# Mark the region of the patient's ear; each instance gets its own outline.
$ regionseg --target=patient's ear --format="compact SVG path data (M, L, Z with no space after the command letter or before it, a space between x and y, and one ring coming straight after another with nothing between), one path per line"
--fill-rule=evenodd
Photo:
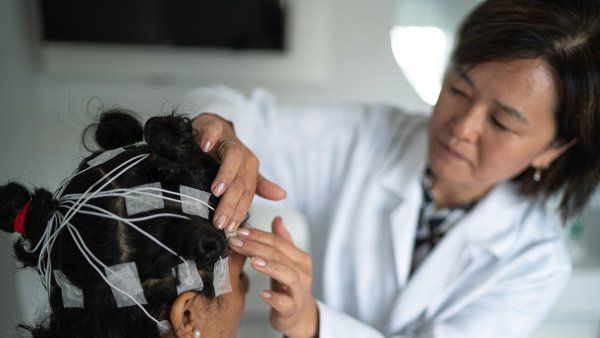
M194 308L193 306L196 299L201 296L191 291L183 293L176 298L171 307L170 316L170 320L176 337L193 337L193 331L195 328L194 322L196 321Z

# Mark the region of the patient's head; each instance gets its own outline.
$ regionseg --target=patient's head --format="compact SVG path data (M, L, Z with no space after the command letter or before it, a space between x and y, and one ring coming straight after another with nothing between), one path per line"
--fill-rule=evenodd
M242 271L244 258L228 250L225 233L215 228L211 221L218 198L210 194L210 186L218 168L217 164L197 148L194 131L187 119L174 115L150 118L143 128L135 118L118 110L103 112L99 122L85 129L94 134L99 150L81 162L74 175L54 193L41 188L32 192L16 182L0 187L0 223L4 231L21 233L14 247L16 257L24 267L41 267L40 274L49 290L50 314L46 320L34 327L25 327L36 337L153 337L165 336L192 337L197 329L203 337L234 337L243 309L248 282ZM173 328L160 333L158 327L164 327L167 320Z

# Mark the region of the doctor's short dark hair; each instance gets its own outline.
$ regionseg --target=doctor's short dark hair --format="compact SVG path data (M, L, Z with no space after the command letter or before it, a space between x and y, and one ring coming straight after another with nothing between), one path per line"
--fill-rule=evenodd
M119 164L138 155L150 153L149 157L127 171L109 185L106 189L129 188L159 181L163 189L177 192L180 184L208 192L219 166L198 148L189 119L174 115L150 118L143 127L131 114L123 110L113 109L101 114L100 121L85 129L94 134L99 149L80 163L78 172L88 167L87 162L97 157L105 150L123 147L125 150L106 162L93 167L74 177L66 187L64 194L81 194ZM19 325L34 337L160 337L156 323L150 319L136 306L118 308L110 288L86 260L67 231L61 231L51 253L52 269L59 269L75 286L83 291L84 308L64 308L60 290L52 277L49 316L34 326ZM157 319L169 319L170 306L177 296L177 280L171 270L182 262L178 258L130 227L119 221L76 213L71 220L89 248L106 266L135 261L147 304L143 307ZM213 267L218 258L228 256L226 236L212 225L213 211L209 211L209 219L187 215L189 220L164 217L135 222L135 224L186 259L195 261L205 286L198 294L209 301L216 301L212 283ZM25 223L25 233L14 243L14 254L24 268L37 266L42 250L30 251L41 239L51 215L57 210L66 211L48 190L39 188L32 192L20 184L14 182L0 187L0 222L3 231L12 232L16 214L31 199ZM123 197L102 197L87 202L127 218ZM181 214L181 204L163 199L165 212ZM219 199L212 194L208 203L216 207ZM140 218L153 212L139 213ZM134 144L143 138L147 143Z
M600 180L600 2L593 0L487 0L474 9L464 20L458 32L457 43L451 59L454 66L470 66L491 61L505 61L541 58L552 68L559 92L558 104L554 113L557 130L554 142L559 145L576 139L576 144L544 170L541 180L537 183L533 178L533 169L529 168L513 180L520 184L522 194L531 197L539 196L545 199L557 194L561 197L559 209L565 221L581 211L590 199Z

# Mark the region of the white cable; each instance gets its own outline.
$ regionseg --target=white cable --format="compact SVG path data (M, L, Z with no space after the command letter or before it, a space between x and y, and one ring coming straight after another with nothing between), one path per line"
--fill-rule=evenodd
M123 218L129 221L145 221L151 219L163 217L169 217L178 218L186 220L189 220L190 218L186 216L177 214L167 213L156 213L158 214L154 214L142 217L132 218ZM101 211L107 212L111 212L107 210L92 204L86 204L82 207L86 207ZM71 201L67 201L64 203L71 203ZM81 210L77 213L82 213ZM94 214L89 212L88 212L88 214ZM117 216L120 217L122 216Z
M77 214L83 214L120 221L130 226L160 246L167 251L181 259L188 269L189 274L189 266L186 260L167 246L133 223L133 222L149 220L161 217L169 217L185 219L190 218L182 215L170 213L161 213L143 217L129 218L119 216L103 208L88 203L91 199L107 197L117 197L138 198L135 194L155 197L183 204L194 205L190 202L185 202L179 199L158 195L151 192L159 192L177 196L201 203L211 210L216 210L206 202L195 197L155 187L143 187L136 189L127 189L121 188L103 191L103 189L133 167L147 158L150 154L141 154L128 159L106 174L80 194L74 194L62 195L73 178L87 171L93 167L76 172L62 182L53 195L59 202L60 207L67 207L68 211L64 215L57 210L50 220L40 240L31 252L34 252L41 248L38 264L38 269L44 280L46 286L50 293L52 266L51 251L63 228L66 227L79 250L87 261L92 267L110 287L126 296L138 306L150 319L159 324L161 323L150 315L142 305L131 295L112 284L96 265L100 265L108 271L112 271L88 248L78 230L70 221ZM106 180L101 186L94 190L99 184ZM120 171L111 177L118 169Z
M123 174L128 170L142 161L147 158L150 154L142 154L133 157L109 172L105 175L99 180L93 184L84 192L82 197L75 202L78 204L84 204L91 198L109 184L111 183ZM110 174L128 163L133 160L133 163L129 165L107 181L100 187L88 196L82 201L80 200L86 195L99 183L105 178L110 176ZM79 209L79 206L69 210L65 216L67 223Z
M56 239L67 222L71 219L81 206L82 205L78 205L68 211L66 215L61 215L64 219L57 226L55 222L49 223L41 239L37 244L32 251L33 252L37 251L40 245L42 245L40 254L38 258L38 270L43 271L42 275L45 277L45 285L50 293L51 279L51 254L52 248ZM90 192L94 187L100 183L114 172L124 167L126 167L102 185L96 192L98 192L113 181L119 177L128 170L148 157L150 154L139 154L125 161L106 174L87 189L84 193L84 195ZM81 202L82 197L76 201L76 204L86 203L89 198L94 196L93 192L88 198ZM46 264L42 263L46 255L47 262ZM128 163L133 162L132 165Z
M73 233L75 227L68 223L67 229L70 233L75 243L84 257L92 267L99 275L110 287L126 296L138 306L146 315L149 318L153 321L158 325L160 322L147 312L147 311L134 297L130 295L126 292L112 284L96 266L92 263L90 259L80 245L85 245L85 243L79 243L76 237Z
M102 213L98 213L87 211L79 210L78 213L92 215L103 218L111 219L123 222L130 226L167 251L172 254L180 258L185 263L185 259L179 255L173 250L159 241L154 237L127 219L119 216L105 209L89 204L83 205L99 211ZM181 215L164 213L167 215L188 220L189 218ZM150 216L143 217L137 218L141 221L149 219L157 218L155 214Z
M142 154L131 158L121 164L106 174L91 186L86 191L83 195L88 192L97 184L114 172L130 162L140 157L141 156L148 156L148 154ZM31 252L36 252L39 247L42 243L42 240L40 240ZM87 168L80 172L79 172L72 176L67 179L68 180L86 171L91 168ZM113 178L113 180L120 176L124 171L120 172L117 176ZM61 196L60 198L56 198L59 202L63 200ZM46 233L45 232L42 238L45 238ZM69 210L68 214L73 210ZM125 170L125 171L129 169L129 167ZM112 179L110 182L106 182L108 183L112 182ZM136 162L135 164L136 164L140 162ZM48 227L45 229L48 230Z
M158 191L164 193L175 195L181 197L185 197L197 202L201 203L213 211L215 211L215 209L207 203L190 195L186 195L172 191L167 190L158 188L150 187L144 187L140 188L129 189L121 188L116 189L103 191L92 198L113 197L122 197L135 198L135 196L128 196L132 194L136 194L157 197L167 200L182 204L193 205L189 202L184 202L180 200L164 196L149 193L144 191L148 190L153 191ZM63 196L65 200L71 200L76 198L80 198L84 194L71 194Z
M57 199L61 196L64 191L73 178L81 174L86 172L92 168L95 168L91 166L88 167L78 172L77 169L68 177L64 179L63 180L59 186L55 191L53 194L54 198Z

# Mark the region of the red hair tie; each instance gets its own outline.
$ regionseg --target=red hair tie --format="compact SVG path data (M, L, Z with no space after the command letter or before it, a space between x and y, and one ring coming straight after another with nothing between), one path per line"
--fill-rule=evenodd
M20 233L21 234L25 234L25 223L26 215L28 211L29 207L33 200L29 200L24 206L17 214L15 218L13 228L14 226L14 232Z

